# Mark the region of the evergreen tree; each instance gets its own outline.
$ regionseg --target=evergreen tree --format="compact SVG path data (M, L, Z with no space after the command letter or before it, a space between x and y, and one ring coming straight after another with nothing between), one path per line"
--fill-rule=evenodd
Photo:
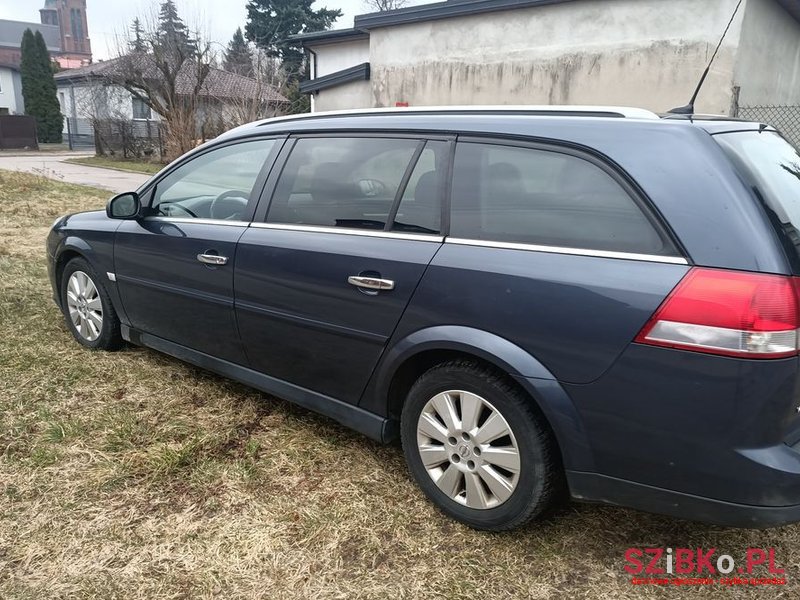
M248 77L253 77L254 73L252 52L246 40L245 40L241 27L237 29L228 45L225 53L223 66L224 70Z
M188 29L178 14L177 9L173 0L164 0L161 6L160 10L157 35L157 41L161 46L169 48L180 48L186 56L194 56L197 52L197 42L190 37Z
M247 38L266 51L269 56L280 59L283 67L292 80L299 80L305 72L304 52L300 43L288 39L291 35L329 29L335 20L342 15L342 11L323 8L316 11L312 9L313 0L249 0L247 4L248 20L245 31Z
M58 100L51 59L42 35L38 30L35 34L28 28L24 33L21 44L21 68L22 92L25 106L26 114L34 117L37 124L38 139L42 143L62 143L63 118Z
M129 45L131 52L145 52L147 49L144 31L138 16L134 20L131 26L131 32L132 36Z

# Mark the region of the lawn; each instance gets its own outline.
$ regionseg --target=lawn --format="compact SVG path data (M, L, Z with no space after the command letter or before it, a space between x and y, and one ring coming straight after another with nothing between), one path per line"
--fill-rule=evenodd
M71 339L52 300L46 274L43 242L53 218L65 212L102 207L109 193L20 173L0 173L0 598L400 598L725 598L798 597L800 525L764 531L722 529L610 507L573 504L564 507L548 520L505 535L474 532L439 514L410 481L398 446L382 446L309 412L146 349L129 348L114 354L87 352ZM633 586L624 568L624 550L630 547L715 548L742 560L748 547L773 547L790 580L787 588L658 588Z
M69 158L65 162L90 166L109 168L132 172L148 174L154 174L160 171L165 165L144 160L132 159L128 159L100 156Z

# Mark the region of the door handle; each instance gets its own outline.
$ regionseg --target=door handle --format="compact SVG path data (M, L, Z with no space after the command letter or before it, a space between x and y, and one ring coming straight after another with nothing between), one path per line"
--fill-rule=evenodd
M209 254L206 253L197 255L197 260L205 264L220 266L227 264L228 259L227 257L221 256L214 254Z
M391 280L365 276L349 276L347 281L350 284L360 288L376 291L388 291L393 290L395 286L395 282Z

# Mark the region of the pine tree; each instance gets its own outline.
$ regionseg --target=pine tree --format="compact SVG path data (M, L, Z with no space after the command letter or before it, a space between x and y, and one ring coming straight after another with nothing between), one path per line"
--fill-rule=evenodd
M228 45L225 53L223 66L224 70L248 77L253 77L254 72L253 65L253 58L251 50L247 42L244 37L241 27L237 29Z
M194 56L197 52L197 42L190 37L188 29L178 14L177 9L173 0L164 0L160 9L157 37L158 43L165 47L182 49L187 56Z
M266 51L269 56L281 59L283 67L293 80L299 80L305 71L305 58L301 43L287 39L293 35L305 32L322 31L330 28L334 21L342 15L342 11L323 8L316 11L312 9L313 0L249 0L247 5L248 19L245 31L247 38Z
M44 40L39 30L35 34L28 28L24 33L21 44L21 67L22 92L25 106L26 114L34 117L37 124L38 139L42 143L62 143L63 118L57 96L57 89L53 75L52 62Z
M145 52L147 48L144 37L145 37L144 30L138 17L134 19L134 20L131 26L131 31L132 37L129 43L130 50L133 52Z

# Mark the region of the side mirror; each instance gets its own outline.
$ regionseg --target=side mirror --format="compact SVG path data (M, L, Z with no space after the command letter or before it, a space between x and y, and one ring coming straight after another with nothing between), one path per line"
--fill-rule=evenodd
M137 218L140 214L141 210L141 205L139 197L136 192L127 192L113 197L108 203L106 209L107 216L112 219L124 219L124 220Z

